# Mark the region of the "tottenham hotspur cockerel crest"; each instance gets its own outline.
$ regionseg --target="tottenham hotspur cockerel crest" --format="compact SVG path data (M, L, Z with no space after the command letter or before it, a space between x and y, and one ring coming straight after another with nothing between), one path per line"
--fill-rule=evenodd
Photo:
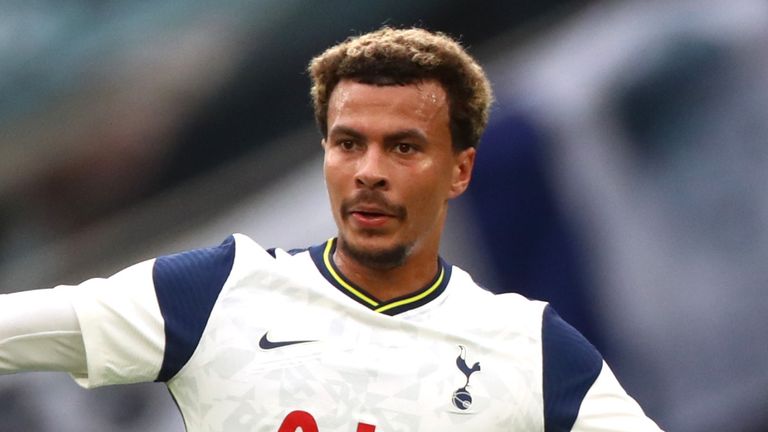
M458 409L463 411L469 409L472 404L472 397L468 389L470 378L472 374L481 370L479 362L475 362L473 366L469 367L466 361L466 347L459 345L460 353L456 360L457 368L465 375L466 379L465 385L454 392L452 399L452 404Z

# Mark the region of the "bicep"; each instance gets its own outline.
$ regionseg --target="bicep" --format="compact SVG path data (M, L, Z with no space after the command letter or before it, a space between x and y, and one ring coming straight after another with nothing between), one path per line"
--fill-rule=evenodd
M59 289L44 289L0 295L0 373L11 373L25 371L62 371L78 375L86 374L86 361L84 344L76 314L68 297Z

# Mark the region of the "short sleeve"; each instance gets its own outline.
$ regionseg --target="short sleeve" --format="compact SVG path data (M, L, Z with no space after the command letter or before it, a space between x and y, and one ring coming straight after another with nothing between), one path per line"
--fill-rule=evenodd
M164 323L165 347L162 364L156 380L166 382L173 378L191 358L207 325L212 310L233 268L235 255L235 236L230 236L223 243L216 247L193 250L159 258L155 262L152 276L158 303Z
M545 306L542 319L542 345L544 414L545 432L553 432L570 431L578 415L583 399L601 372L603 363L601 355L580 333L562 319L551 306Z
M231 236L218 246L188 251L147 261L128 268L107 279L93 279L75 287L65 287L72 297L72 301L81 329L86 352L88 378L75 378L84 387L152 381L169 381L185 365L194 352L220 293L231 272L235 253L235 239Z
M163 319L159 308L152 278L152 271L155 260L149 260L130 267L106 279L92 279L73 287L58 287L69 294L81 329L86 355L88 377L75 377L78 384L87 388L109 385L153 381L157 376L161 366L165 342Z
M600 374L585 396L572 430L576 432L606 432L611 431L634 432L657 432L661 429L649 418L645 414L637 402L625 392L608 366L604 364Z
M563 320L551 307L544 308L542 327L543 377L544 410L545 432L573 431L586 432L633 431L631 432L659 431L658 426L644 414L638 403L625 392L600 354L579 332Z

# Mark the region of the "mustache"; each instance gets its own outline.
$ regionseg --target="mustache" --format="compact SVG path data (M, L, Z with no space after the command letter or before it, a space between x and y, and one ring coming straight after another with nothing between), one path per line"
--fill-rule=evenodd
M360 190L357 194L350 198L344 200L341 204L341 215L348 215L353 208L361 206L372 206L388 214L393 215L397 218L403 220L407 215L407 211L405 207L390 202L381 192L369 190Z

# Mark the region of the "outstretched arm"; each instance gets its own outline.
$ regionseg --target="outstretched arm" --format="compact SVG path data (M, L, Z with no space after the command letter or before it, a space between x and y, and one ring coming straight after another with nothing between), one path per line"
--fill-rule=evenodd
M131 266L107 278L89 279L75 286L61 286L52 289L0 295L0 374L37 370L69 372L80 386L91 388L107 385L170 380L185 364L194 351L207 322L208 315L232 269L235 253L235 238L230 237L219 246L147 260ZM264 253L268 261L273 259Z
M68 372L76 376L83 376L87 374L86 356L81 332L75 312L67 295L60 289L45 289L0 295L0 374L27 371L61 371Z

